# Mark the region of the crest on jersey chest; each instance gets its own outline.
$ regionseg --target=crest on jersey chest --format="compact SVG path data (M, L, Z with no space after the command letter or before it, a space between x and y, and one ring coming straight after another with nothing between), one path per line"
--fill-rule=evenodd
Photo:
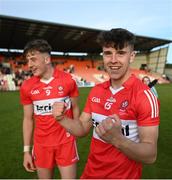
M58 93L59 94L61 95L64 94L64 87L61 85L60 85L57 87Z
M120 111L124 111L122 112L126 111L127 108L129 104L129 101L127 100L125 100L121 102L120 107Z

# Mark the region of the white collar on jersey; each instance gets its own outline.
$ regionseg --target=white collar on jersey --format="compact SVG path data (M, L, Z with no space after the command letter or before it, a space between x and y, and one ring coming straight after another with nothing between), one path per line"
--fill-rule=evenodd
M113 89L113 87L111 85L109 88L113 95L114 95L120 91L121 90L125 88L123 86L117 89Z
M40 79L40 81L46 84L50 83L54 78L55 77L51 77L51 78L47 80L43 79Z

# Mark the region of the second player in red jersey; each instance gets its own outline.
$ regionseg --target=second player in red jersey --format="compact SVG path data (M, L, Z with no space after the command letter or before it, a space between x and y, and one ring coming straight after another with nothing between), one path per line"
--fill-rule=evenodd
M24 162L23 164L26 170L31 172L32 171L37 170L39 178L48 179L53 178L53 174L54 166L57 165L59 169L62 178L76 178L76 163L79 158L77 152L75 137L63 128L54 118L52 114L52 106L54 102L63 102L67 105L65 115L71 118L78 118L79 114L79 108L77 103L78 89L75 82L72 78L71 75L53 68L51 61L50 54L51 48L47 41L43 40L34 40L27 44L24 50L24 54L28 62L28 65L34 76L27 80L23 83L20 91L21 99L21 103L23 104L24 114L23 127L24 149ZM30 151L30 147L32 143L32 133L34 129L34 136L33 141L34 145L33 152L33 160Z

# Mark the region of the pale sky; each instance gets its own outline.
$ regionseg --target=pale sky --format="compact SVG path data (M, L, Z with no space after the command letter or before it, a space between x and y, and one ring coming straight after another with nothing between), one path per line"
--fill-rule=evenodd
M112 28L116 28L118 27L125 28L129 30L138 35L148 36L152 37L165 39L172 40L172 0L0 0L0 15L6 15L27 18L32 19L52 22L85 27L108 30ZM172 43L168 54L167 62L172 64Z

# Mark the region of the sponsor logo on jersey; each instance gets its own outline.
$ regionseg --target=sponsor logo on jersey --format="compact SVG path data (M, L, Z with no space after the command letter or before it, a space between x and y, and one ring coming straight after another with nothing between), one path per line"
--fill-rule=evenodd
M34 95L36 95L40 93L39 90L31 90L31 94Z
M132 141L137 142L139 142L138 130L137 121L132 119L128 120L124 119L121 119L122 130L121 130L124 136ZM100 113L92 113L92 117L93 125L94 127L98 126L99 124L100 123L108 117L109 116L106 116ZM93 130L93 137L106 143L104 140L99 137L95 130L95 128Z
M46 86L48 87L44 87L43 90L45 90L46 96L49 96L51 93L51 89L54 87L50 86Z
M91 101L96 103L100 103L100 98L96 97L92 97Z
M36 108L37 112L46 113L48 113L52 111L52 105L50 103L46 105L36 105Z
M67 110L71 108L71 102L69 98L70 97L64 97L62 98L56 98L43 100L35 101L33 102L34 106L34 114L37 115L51 115L52 113L52 107L55 101L56 102L65 102L63 101L68 102L68 106L66 108Z
M44 90L48 90L54 88L52 86L48 86L43 88Z
M111 97L105 101L113 103L117 102L116 101L116 99L112 97Z
M94 120L96 119L92 119L93 127L97 127L99 124L100 123Z
M116 101L116 99L112 97L108 98L110 99L106 99L106 103L104 105L104 109L109 110L113 107L112 106Z

